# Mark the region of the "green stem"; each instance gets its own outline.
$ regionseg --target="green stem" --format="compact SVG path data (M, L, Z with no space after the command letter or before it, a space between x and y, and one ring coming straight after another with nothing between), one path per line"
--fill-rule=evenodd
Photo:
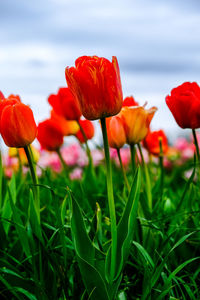
M80 128L80 130L83 136L86 147L86 152L89 160L89 164L93 165L91 153L90 149L88 145L88 142L87 137L83 128L81 124L80 125L80 120L77 120L77 122Z
M106 161L107 181L107 189L108 199L109 209L111 224L111 235L112 239L111 252L111 281L113 281L115 273L116 265L117 245L117 232L116 219L115 206L113 192L112 176L112 172L110 158L108 141L107 134L106 126L106 122L105 118L102 118L101 121L102 130L104 145L105 157Z
M141 147L140 143L137 144L139 150L142 162L142 164L144 168L146 182L145 187L146 187L146 191L148 202L150 212L152 212L152 200L151 183L150 178L147 166L144 160L144 158Z
M64 170L67 171L68 171L68 168L63 158L59 147L56 151L59 157L59 158Z
M196 148L197 164L198 165L197 174L198 179L200 182L200 155L198 142L195 129L192 129L193 136L194 140L194 143ZM195 166L194 167L195 169Z
M200 163L200 155L198 142L195 129L192 129L193 136L194 140L195 148L196 146L196 151L197 155L198 163Z
M159 143L160 151L159 157L160 171L160 189L161 201L162 199L163 193L164 179L164 175L163 160L163 152L162 143L162 139L159 139Z
M27 158L29 165L31 175L33 183L33 193L35 206L39 224L40 224L40 201L39 194L38 179L36 173L36 171L35 166L33 162L33 158L31 149L30 145L26 146L24 148Z
M19 170L20 176L22 173L22 163L20 155L19 150L20 149L16 148L18 161L19 163Z
M136 152L135 145L133 144L130 145L131 158L132 168L133 176L134 176L136 169L136 164L135 160L136 158Z
M121 157L120 150L121 149L117 148L117 152L120 164L120 165L122 172L124 180L125 183L129 192L130 192L130 186L128 182L126 174L122 161Z

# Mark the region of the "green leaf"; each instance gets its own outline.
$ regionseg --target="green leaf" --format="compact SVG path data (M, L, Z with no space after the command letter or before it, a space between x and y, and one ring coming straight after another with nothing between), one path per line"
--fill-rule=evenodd
M101 300L103 299L108 300L110 299L107 288L106 283L104 279L104 256L94 245L90 239L87 233L81 210L77 202L69 190L68 193L70 202L71 214L71 226L72 236L74 244L75 250L78 260L79 266L84 284L91 299L97 300Z
M30 222L32 229L33 232L42 243L44 242L43 239L40 225L38 221L38 218L36 210L37 210L33 196L33 194L32 190L30 190L29 201L29 216Z
M7 192L5 196L4 202L2 210L2 218L4 219L11 220L12 216L12 211L9 199L9 192L7 189ZM15 175L13 174L9 185L11 192L12 190L13 200L14 205L16 202L16 184ZM7 223L3 223L4 229L6 233L7 235L10 227L10 222L5 222Z
M152 275L151 282L149 290L148 291L148 286L144 293L142 299L146 299L146 298L149 294L151 290L154 286L158 280L161 273L167 260L169 255L180 245L193 234L197 232L196 231L194 232L193 232L183 236L182 238L178 240L178 242L174 245L163 259L159 266L157 267L156 265L154 269L155 271Z
M117 268L115 274L115 281L119 277L123 269L129 254L134 232L139 200L141 183L141 173L139 168L134 177L134 178L129 196L121 218L117 227L117 260L116 264ZM111 259L112 259L111 254L111 249L110 247L106 257L106 277L109 282L110 271Z
M9 186L8 189L10 197L9 196L10 201L10 205L12 210L14 222L15 222L15 227L18 234L19 239L21 243L23 249L27 257L30 257L31 255L28 239L27 233L23 223L22 222L20 215L14 203L16 202L15 196L16 197L15 189L12 188L12 186Z
M161 293L157 299L160 300L162 300L166 294L170 291L171 287L171 282L175 277L178 272L179 272L187 265L198 259L200 259L200 257L195 257L197 258L193 258L186 261L178 266L169 276L165 282L164 289L163 287L163 292Z

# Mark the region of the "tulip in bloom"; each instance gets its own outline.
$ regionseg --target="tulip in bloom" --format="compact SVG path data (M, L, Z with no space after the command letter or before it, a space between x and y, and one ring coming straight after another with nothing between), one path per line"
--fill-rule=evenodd
M101 58L96 56L83 56L78 58L75 62L75 67L66 67L66 78L68 86L74 95L79 101L82 113L85 118L90 120L94 120L115 115L121 110L123 97L118 63L116 57L113 57L111 62L105 58Z
M193 129L200 128L200 89L199 85L195 82L186 82L181 85L173 89L172 88L171 95L166 96L166 104L167 104L175 119L178 125L182 128L189 128Z
M92 139L94 135L94 126L92 122L88 120L79 120L79 123L83 130L85 134L87 140L90 139ZM85 143L85 139L80 129L79 130L76 134L76 136L81 143Z
M134 96L128 96L130 97L126 97L123 102L123 106L138 106L139 105L138 102L136 102L134 98L132 97Z
M149 109L146 109L142 106L124 106L119 114L123 122L126 136L126 141L129 145L133 145L138 143L143 140L146 136L148 132L150 123L157 109L156 107L153 107Z
M148 153L154 154L152 155L158 156L160 153L160 139L162 143L162 151L164 154L167 153L168 149L168 143L167 138L163 130L158 130L160 131L152 131L154 132L149 131L143 142L144 147L150 152Z
M22 103L16 99L5 100L5 101L0 102L0 122L1 134L4 141L6 145L10 147L21 148L26 146L32 143L35 138L37 134L37 127L34 118L33 113L29 106Z
M111 148L120 149L126 142L126 136L123 124L123 122L119 116L112 116L114 117L107 118L106 121L107 129L108 141Z
M63 143L63 132L61 127L55 120L51 119L48 119L38 124L38 133L37 138L43 149L50 151L54 151L58 150Z
M56 96L53 94L49 96L48 100L49 104L53 107L54 111L59 115L64 117L65 119L70 120L79 120L81 113L79 103L76 98L76 97L73 96L69 89L70 88L60 88Z

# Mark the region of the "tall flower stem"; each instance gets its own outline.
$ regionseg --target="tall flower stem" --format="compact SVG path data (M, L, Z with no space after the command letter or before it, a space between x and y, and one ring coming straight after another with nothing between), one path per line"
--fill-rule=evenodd
M136 158L136 152L135 145L133 144L130 145L131 158L132 168L133 176L134 176L136 169L136 164L135 160Z
M150 212L152 212L152 198L151 183L149 174L147 166L144 160L144 155L143 157L142 149L140 143L137 144L139 150L142 162L142 163L144 170L146 182L145 187L146 185L146 191L148 202Z
M33 194L35 206L37 216L39 224L40 224L40 199L39 195L38 178L36 172L35 166L33 162L33 157L30 145L26 146L24 148L27 158L29 165L31 175L33 184Z
M162 144L162 140L160 137L159 141L160 153L159 157L160 171L160 189L161 201L162 199L163 192L164 180L164 175L163 160L163 151Z
M111 224L111 235L112 239L111 250L111 257L112 255L111 262L111 280L115 279L114 278L116 266L117 245L117 230L116 219L115 206L113 193L112 172L110 158L108 141L107 134L106 126L106 122L105 118L102 118L101 121L102 130L104 145L105 156L106 162L107 182L107 191L108 199L109 209Z
M90 149L88 145L87 138L84 130L82 126L81 125L79 120L77 120L77 122L80 128L80 130L83 136L86 147L86 150L90 165L91 163L92 165L92 158Z
M122 161L121 157L120 150L121 149L117 148L117 152L120 164L120 165L122 172L124 180L125 183L129 192L130 192L130 186L128 182L126 174Z
M68 169L68 168L63 158L59 147L56 151L59 157L59 158L64 170L67 171Z
M200 179L200 155L198 142L195 129L192 129L193 136L194 140L194 142L196 149L197 163L198 167L197 171L198 169L197 174L198 172L197 176L199 181Z
M198 162L199 164L200 162L200 155L198 142L195 129L192 129L193 136L194 140L195 148L196 146L196 151Z

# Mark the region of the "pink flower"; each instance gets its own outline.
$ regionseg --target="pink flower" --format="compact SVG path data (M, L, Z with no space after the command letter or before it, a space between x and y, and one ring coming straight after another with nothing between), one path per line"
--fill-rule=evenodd
M82 177L83 170L80 168L78 167L74 169L69 175L70 179L73 180L80 180Z

